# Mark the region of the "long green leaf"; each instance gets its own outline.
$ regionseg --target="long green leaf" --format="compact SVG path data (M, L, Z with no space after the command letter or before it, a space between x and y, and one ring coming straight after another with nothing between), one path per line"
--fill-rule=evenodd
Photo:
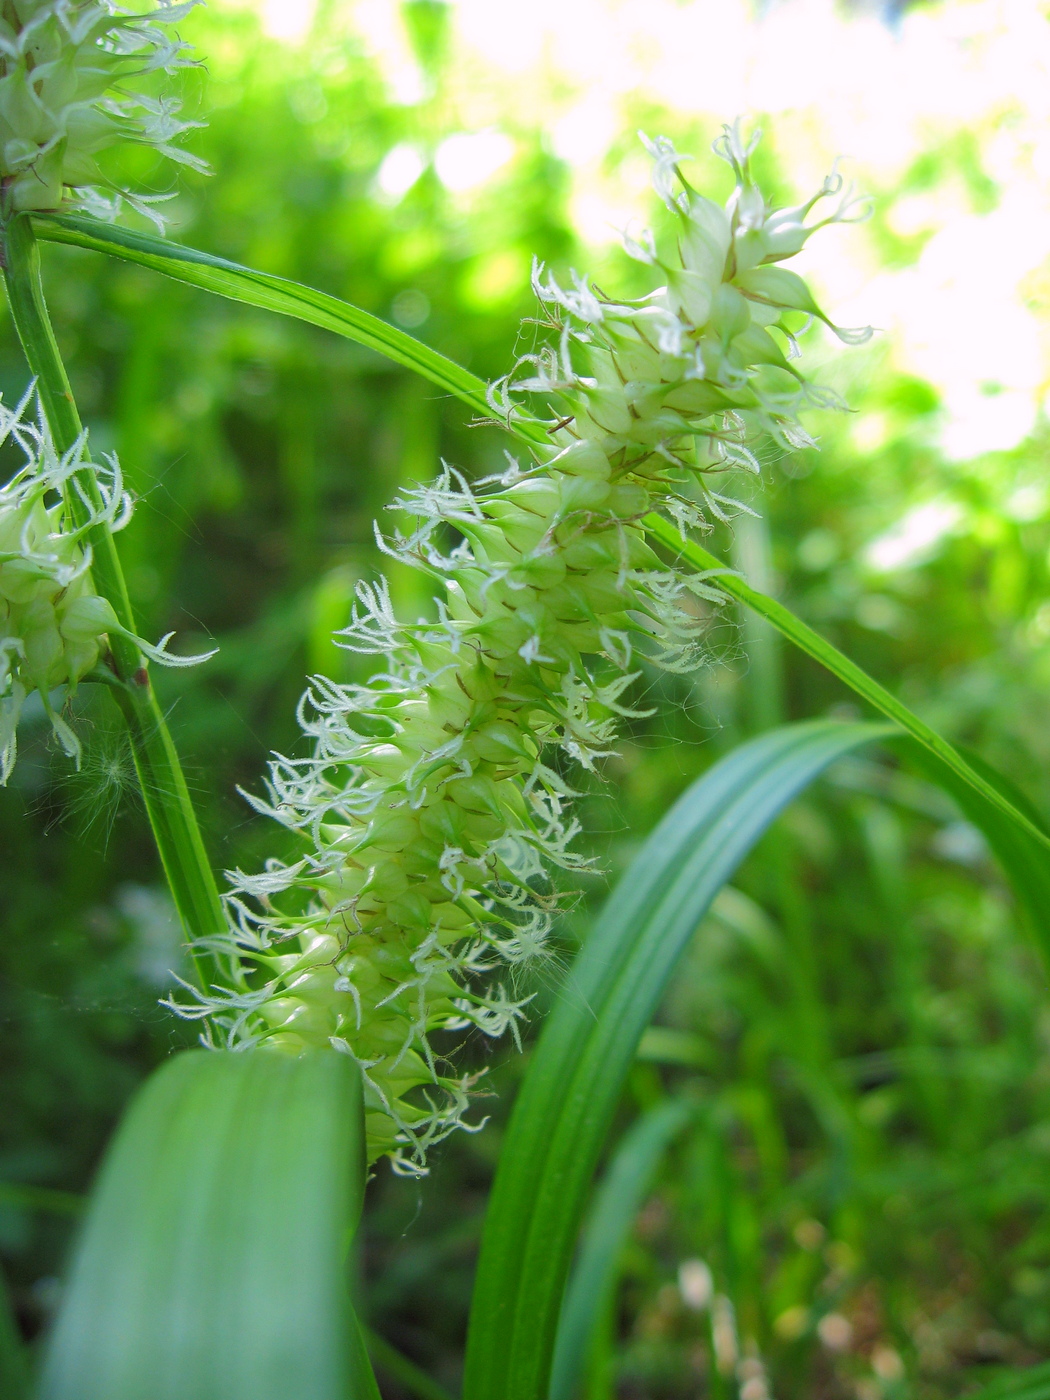
M468 1339L464 1400L545 1400L564 1283L588 1186L626 1076L644 1030L661 999L679 956L715 895L784 806L834 760L891 732L882 725L815 722L776 730L738 748L695 783L657 827L608 902L571 971L558 1004L544 1028L511 1119L487 1214Z
M359 343L416 372L457 397L484 418L492 417L485 382L428 346L381 319L342 300L290 280L252 269L157 237L79 215L35 214L33 224L39 239L106 253L232 300L304 321ZM533 441L547 441L542 427L521 423L517 431Z
M693 541L683 540L675 525L655 514L648 514L643 521L648 534L699 570L717 573L716 586L771 622L794 646L807 653L879 711L909 733L947 769L1028 834L1035 843L1050 852L1050 837L948 742L866 672L776 600L751 587L725 563Z
M589 1212L577 1260L567 1288L557 1332L551 1373L550 1400L571 1400L582 1376L585 1359L595 1328L615 1284L618 1259L666 1149L695 1111L692 1105L673 1099L657 1104L635 1122L618 1145Z
M247 1054L194 1051L173 1058L147 1083L130 1109L102 1168L46 1361L41 1400L290 1400L379 1400L346 1291L345 1256L360 1210L365 1168L360 1076L352 1060L331 1053L296 1060L264 1051Z
M1022 826L959 774L956 768L910 736L882 726L814 723L783 727L736 749L690 789L654 832L613 895L573 969L560 1002L543 1032L511 1122L487 1218L468 1346L466 1400L543 1400L561 1291L588 1182L630 1062L680 952L722 884L784 805L834 759L875 738L888 741L948 792L989 841L1045 946L1050 952L1050 868L1041 843L1027 834L1039 819L1033 811ZM1022 800L995 771L976 760L984 784L1013 807Z

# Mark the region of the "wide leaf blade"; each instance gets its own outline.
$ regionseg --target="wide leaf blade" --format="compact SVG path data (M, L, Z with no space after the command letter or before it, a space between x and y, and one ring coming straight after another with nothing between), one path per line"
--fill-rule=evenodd
M1007 803L1006 812L922 743L887 726L810 722L773 730L733 751L693 785L657 827L611 897L574 966L538 1044L510 1123L486 1221L469 1335L465 1400L544 1400L563 1285L590 1178L636 1048L683 949L720 888L786 803L835 760L864 743L888 741L956 799L964 814L984 833L1045 946L1050 951L1050 869L1039 834L1039 814L1027 811L1022 826L1012 817L1025 803L991 767L973 760L984 784ZM551 1390L552 1400L563 1400L563 1390Z
M360 1076L352 1060L332 1053L292 1060L267 1051L241 1053L193 1051L172 1058L141 1090L118 1131L101 1172L45 1363L41 1400L301 1400L375 1400L378 1396L350 1307L345 1274L346 1251L359 1214L365 1174Z
M464 1400L545 1400L563 1288L590 1179L640 1038L660 1001L678 959L716 894L785 805L838 757L894 732L882 725L814 722L786 727L748 742L720 761L685 793L653 832L604 909L572 969L538 1043L509 1126L487 1214L468 1339Z

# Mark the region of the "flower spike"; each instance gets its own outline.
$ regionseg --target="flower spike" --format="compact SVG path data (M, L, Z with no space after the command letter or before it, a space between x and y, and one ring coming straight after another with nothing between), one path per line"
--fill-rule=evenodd
M102 218L114 218L124 203L162 227L154 204L168 196L142 195L113 186L96 160L104 150L125 142L148 146L166 158L206 174L207 164L175 143L186 132L203 124L180 118L180 102L169 94L152 92L155 74L172 75L195 62L170 28L201 2L160 0L145 14L107 0L18 0L0 7L0 177L4 191L5 213L33 210L81 209Z
M294 1055L325 1044L354 1057L364 1075L369 1156L389 1155L397 1172L422 1173L428 1149L466 1121L471 1085L448 1068L431 1037L472 1027L485 1036L518 1035L528 1000L513 985L521 970L550 958L550 930L564 896L549 872L581 870L588 863L572 852L571 786L554 766L554 751L593 772L615 748L619 720L638 713L624 701L642 659L672 672L691 671L708 659L704 633L721 600L716 575L692 576L662 561L645 542L642 519L655 509L675 520L684 534L747 509L712 484L728 468L758 472L761 455L811 445L798 413L822 399L797 368L799 323L822 315L801 279L777 265L814 230L803 223L815 200L788 212L769 208L748 171L752 150L736 124L720 140L739 182L725 209L704 198L682 180L679 155L667 139L647 140L656 191L677 217L677 247L660 251L650 237L628 242L628 251L661 273L665 283L638 301L615 301L577 274L565 288L537 262L532 281L549 334L489 391L493 413L508 423L529 399L548 415L549 444L530 462L473 486L446 463L434 483L405 491L393 507L412 523L377 539L383 552L427 575L437 597L436 621L399 620L385 582L362 583L340 645L377 658L378 672L366 686L313 678L298 711L312 750L306 758L273 757L265 799L248 800L303 839L300 858L230 877L228 937L208 943L241 963L241 990L197 993L184 1014L207 1021L206 1044L269 1046ZM817 198L838 189L836 175Z
M103 525L115 532L129 521L133 502L125 489L118 459L108 454L100 464L89 459L85 432L67 453L58 455L41 407L35 421L26 414L36 387L32 385L13 412L0 403L0 442L12 439L26 456L24 465L0 490L0 786L7 784L17 755L17 724L24 702L36 689L62 750L79 765L82 748L73 730L51 704L51 692L62 685L71 692L109 650L109 637L116 632L132 641L147 658L169 666L192 665L208 657L180 657L165 650L171 634L155 647L122 627L108 601L94 592L90 571L92 553L82 537L94 526ZM85 522L74 528L65 499L74 490L90 512ZM80 488L77 474L92 470L98 487L98 505L92 506Z

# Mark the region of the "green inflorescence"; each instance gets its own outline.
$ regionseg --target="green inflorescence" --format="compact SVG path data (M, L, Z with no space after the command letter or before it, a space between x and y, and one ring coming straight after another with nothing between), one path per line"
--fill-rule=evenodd
M181 1013L206 1020L205 1039L237 1048L262 1043L293 1053L328 1044L354 1057L364 1071L370 1157L388 1154L399 1171L422 1171L428 1146L462 1124L471 1084L440 1065L429 1044L432 1031L473 1026L492 1036L516 1031L525 1006L492 973L543 957L558 899L546 871L579 868L567 806L574 794L551 762L557 748L590 769L611 752L639 657L672 671L695 668L703 653L704 614L720 599L715 583L664 563L646 544L640 520L651 509L667 512L683 531L703 527L734 504L711 487L712 475L731 466L758 470L752 443L771 440L783 451L810 444L797 414L832 397L805 382L794 363L799 322L821 314L802 279L779 266L819 225L804 222L816 202L841 190L834 173L814 199L795 209L772 210L756 187L738 130L728 128L715 149L733 165L737 187L724 210L688 186L670 142L651 142L655 185L677 222L676 251L663 257L650 238L627 249L660 273L661 287L638 301L614 301L580 278L566 291L536 268L533 280L551 335L490 393L494 416L512 421L520 393L542 396L551 447L474 488L448 466L435 483L407 492L394 507L414 518L414 529L379 540L384 551L428 574L436 587L438 620L407 623L395 617L386 583L362 584L343 646L382 658L382 668L366 686L313 678L298 715L313 748L306 759L274 757L267 801L248 799L304 839L301 859L232 875L230 935L212 944L239 968L237 988L196 995ZM847 194L823 224L857 217ZM836 332L851 343L869 332Z
M178 4L163 0L145 15L105 0L4 0L0 5L0 178L7 212L78 207L103 216L115 215L123 200L156 221L156 198L113 187L98 164L98 154L122 142L144 145L173 160L203 171L204 163L173 143L195 123L180 119L180 102L172 95L150 91L155 74L170 74L190 64L186 46L168 29L200 1Z
M174 656L165 651L167 636L155 647L123 628L108 601L96 593L91 578L91 548L86 538L98 525L118 532L130 519L133 503L123 487L119 461L112 455L97 463L88 459L86 432L65 455L56 451L42 411L35 423L24 416L32 391L13 412L0 403L0 445L11 438L24 453L24 465L0 490L0 786L6 784L16 760L18 720L27 697L37 690L55 735L65 752L79 763L82 748L73 730L52 705L51 693L60 686L72 691L108 651L110 635L119 634L134 642L144 655L163 664L186 666L207 658ZM82 477L88 471L95 477L98 500L94 505L82 488ZM79 526L74 523L69 505L71 494L80 498L86 513Z

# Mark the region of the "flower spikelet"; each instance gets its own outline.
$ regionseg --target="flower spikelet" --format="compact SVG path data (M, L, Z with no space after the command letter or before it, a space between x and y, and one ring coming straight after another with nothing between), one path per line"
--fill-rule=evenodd
M35 422L25 416L33 393L32 387L13 412L0 402L0 444L12 439L25 457L24 464L0 489L0 786L6 784L15 763L17 723L27 696L36 689L62 749L79 764L81 746L73 730L52 705L51 692L63 686L72 691L108 651L110 634L118 634L131 639L146 656L163 664L186 665L205 658L177 657L166 652L167 636L155 647L123 628L108 601L96 593L91 578L91 548L86 537L99 526L114 532L123 528L131 517L132 499L124 489L119 462L114 454L94 463L88 455L86 432L64 455L56 451L42 408ZM92 503L82 485L84 472L94 474L98 498ZM79 525L74 525L68 503L75 494L82 507Z
M127 142L148 146L172 161L204 171L206 164L176 144L182 134L199 123L181 119L178 99L156 88L157 74L171 75L192 63L187 47L170 28L200 2L161 0L145 13L105 0L4 0L0 5L0 175L7 211L77 209L112 218L124 201L157 223L156 198L112 187L96 160L105 149Z
M430 1043L434 1031L476 1028L486 1035L518 1034L525 1007L513 971L544 957L561 898L548 873L587 865L573 850L571 765L593 770L615 749L620 720L640 713L625 698L643 664L688 671L702 662L708 616L720 600L715 579L680 572L646 545L641 521L660 510L687 529L703 529L740 508L711 483L727 467L757 471L760 442L785 450L809 442L797 415L818 398L797 367L795 335L819 310L801 278L779 266L813 229L804 221L819 199L838 193L837 176L797 211L772 210L754 185L738 130L729 128L720 148L737 173L736 190L724 209L692 190L669 141L653 140L654 182L677 223L675 246L660 252L649 236L628 249L651 266L662 285L639 301L615 300L579 276L566 289L537 265L533 281L549 334L490 394L494 415L512 424L525 398L547 414L548 446L476 486L447 464L434 482L406 491L393 508L408 523L377 536L384 551L427 575L436 595L436 621L399 620L384 582L362 584L341 644L376 660L370 683L343 685L315 676L299 708L308 756L273 758L266 797L249 800L301 837L302 853L290 864L271 862L263 874L231 874L229 935L208 945L239 966L240 989L197 994L181 1011L206 1021L206 1041L242 1049L262 1043L296 1054L325 1043L355 1058L364 1073L370 1157L388 1154L399 1171L422 1172L428 1147L463 1123L471 1086L439 1060ZM827 222L850 217L852 205L840 203Z

